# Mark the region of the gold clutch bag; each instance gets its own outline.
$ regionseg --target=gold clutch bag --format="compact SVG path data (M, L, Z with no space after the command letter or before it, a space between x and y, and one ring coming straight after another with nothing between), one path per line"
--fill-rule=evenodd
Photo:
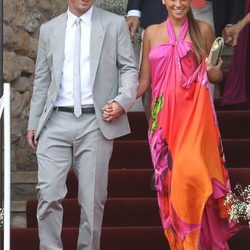
M224 44L224 39L221 37L217 37L213 43L213 44L210 51L208 58L208 62L212 65L214 66L218 64L219 60L219 59L221 56L223 50Z

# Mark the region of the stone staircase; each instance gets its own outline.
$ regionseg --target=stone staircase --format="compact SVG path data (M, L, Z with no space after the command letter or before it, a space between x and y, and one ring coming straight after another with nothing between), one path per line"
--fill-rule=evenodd
M26 226L26 203L28 199L32 199L36 198L35 185L36 187L37 179L37 172L35 171L31 172L27 172L21 171L23 172L12 172L11 176L11 180L12 184L11 185L12 189L11 216L11 226L14 228L25 228Z

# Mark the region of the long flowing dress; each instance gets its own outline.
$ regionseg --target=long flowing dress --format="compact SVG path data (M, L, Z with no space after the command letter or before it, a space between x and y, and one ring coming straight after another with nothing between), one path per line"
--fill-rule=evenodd
M161 217L163 228L172 250L197 250L199 245L204 250L228 250L227 240L237 231L236 225L228 222L227 209L224 204L224 199L230 188L228 173L225 167L225 161L223 153L218 125L210 91L206 70L205 58L199 66L190 40L186 42L185 37L188 30L188 18L185 22L177 40L169 19L166 20L166 27L170 43L159 44L151 48L149 56L152 79L152 92L151 115L148 134L151 154L155 170L156 186Z
M250 25L248 24L241 32L239 36L238 44L235 48L233 56L231 62L223 93L222 104L223 105L246 104L241 106L250 109ZM250 12L250 0L246 0L245 13L246 14Z

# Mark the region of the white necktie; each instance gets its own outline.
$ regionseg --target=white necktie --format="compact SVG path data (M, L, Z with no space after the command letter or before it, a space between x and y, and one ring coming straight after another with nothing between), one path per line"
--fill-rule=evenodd
M81 19L79 18L78 17L75 23L76 26L75 31L74 57L73 76L73 88L74 108L74 113L77 118L81 116L82 112L81 107L81 84L80 69L80 65L81 45L81 25L80 23Z

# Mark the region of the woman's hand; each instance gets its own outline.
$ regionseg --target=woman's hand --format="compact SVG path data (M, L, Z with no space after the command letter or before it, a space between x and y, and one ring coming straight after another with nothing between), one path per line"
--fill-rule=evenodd
M220 57L218 64L214 66L215 65L213 65L208 62L208 57L206 60L206 66L208 78L211 83L218 83L222 81L223 75L221 69L222 63L223 65L223 61Z

